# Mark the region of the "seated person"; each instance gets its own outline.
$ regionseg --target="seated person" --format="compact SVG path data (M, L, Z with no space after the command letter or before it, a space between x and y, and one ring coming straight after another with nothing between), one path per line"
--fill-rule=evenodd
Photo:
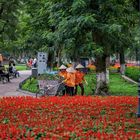
M13 72L13 68L10 62L9 64L8 71L11 75Z
M10 62L8 70L10 72L8 73L14 75L14 77L18 77L17 76L19 77L19 72L16 70L15 63L13 63L13 67L11 64Z
M2 77L6 77L9 83L10 81L9 74L3 71L5 70L4 65L3 67L0 61L0 76Z
M15 77L19 76L18 77L20 76L18 71L16 69L15 64L14 62L12 69L12 70L15 75Z

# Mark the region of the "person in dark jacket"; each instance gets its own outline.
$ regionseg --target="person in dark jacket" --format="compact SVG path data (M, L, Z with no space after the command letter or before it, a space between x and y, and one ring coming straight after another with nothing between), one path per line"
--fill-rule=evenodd
M10 81L9 74L4 71L5 70L4 65L3 67L1 60L0 63L0 76L2 77L6 77L8 81L9 83Z

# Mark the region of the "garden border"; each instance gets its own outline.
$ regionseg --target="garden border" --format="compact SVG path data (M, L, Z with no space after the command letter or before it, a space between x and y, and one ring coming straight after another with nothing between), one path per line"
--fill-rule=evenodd
M127 81L131 83L139 85L137 84L139 83L135 81L125 75L121 75L122 78Z
M19 84L19 89L18 87L17 91L24 93L33 97L36 97L36 94L33 93L22 89L22 85L33 76L30 76L28 77L21 82Z

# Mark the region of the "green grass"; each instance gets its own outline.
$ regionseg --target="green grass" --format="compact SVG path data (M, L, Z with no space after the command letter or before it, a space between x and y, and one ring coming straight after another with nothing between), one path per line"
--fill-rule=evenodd
M126 68L126 70L125 75L129 77L135 81L137 81L137 83L140 77L140 68L138 67L130 67Z
M123 79L122 78L119 74L113 74L111 75L110 76L110 86L109 84L111 94L114 95L125 95L130 96L128 95L132 96L136 96L138 94L137 92L138 88L136 84L129 83Z
M16 68L18 71L27 70L27 68L25 64L18 64L17 63ZM6 68L8 68L8 65L5 65Z
M110 77L110 82L109 86L111 95L115 95L120 96L118 95L127 96L137 96L138 92L137 94L137 85L126 82L124 79L123 80L119 74L111 74ZM87 74L85 77L86 81L87 79L88 85L84 84L85 90L85 95L94 95L95 88L96 82L96 78L95 74ZM22 88L25 90L32 92L37 92L37 80L33 78L31 79L33 80L28 80L23 86ZM80 94L80 89L78 86L78 94Z
M28 79L25 84L22 85L22 89L30 92L35 93L38 91L37 84L37 80L34 78L30 78L32 79Z
M93 94L95 90L95 85L96 81L95 76L96 78L95 74L87 74L85 77L85 79L88 83L88 85L84 84L85 91L85 95L93 95ZM81 93L79 86L78 88L78 94L80 94L80 91Z
M27 70L27 69L26 65L17 65L16 68L18 71Z
M109 92L110 90L111 95L115 95L119 96L120 95L133 96L137 96L138 93L137 92L138 88L136 84L133 84L128 82L123 79L122 78L119 74L111 74L110 77ZM88 95L93 95L93 94L95 90L96 82L96 78L95 74L89 74L85 76L85 78L88 82L88 85L83 86L85 87L85 94ZM80 94L80 88L78 88L78 94Z

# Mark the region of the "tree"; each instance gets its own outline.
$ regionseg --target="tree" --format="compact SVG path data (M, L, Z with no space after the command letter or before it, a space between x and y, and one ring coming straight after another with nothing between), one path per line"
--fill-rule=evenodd
M19 11L18 11L20 7L21 3L21 1L19 0L11 0L13 1L9 0L1 0L0 3L0 45L1 49L2 49L8 45L8 46L12 44L12 41L16 40L17 36L16 30L17 28L15 27L17 27Z
M61 36L64 45L66 49L75 48L79 50L84 43L87 48L89 44L93 44L91 49L95 51L94 52L96 59L97 84L95 94L100 95L108 95L108 89L106 69L106 59L116 47L118 50L122 45L124 40L119 40L122 35L125 39L124 33L129 35L129 31L128 27L133 25L137 17L135 9L133 7L133 2L130 0L119 1L115 0L107 0L103 1L97 0L77 0L71 1L65 0L52 0L54 1L49 0L48 2L50 6L48 7L50 12L49 17L49 22L54 23L55 28L55 32L57 32L58 36ZM90 34L92 39L90 42L86 42L87 38L87 34ZM119 42L120 46L116 46ZM80 47L76 45L78 43ZM73 47L71 47L71 43Z

